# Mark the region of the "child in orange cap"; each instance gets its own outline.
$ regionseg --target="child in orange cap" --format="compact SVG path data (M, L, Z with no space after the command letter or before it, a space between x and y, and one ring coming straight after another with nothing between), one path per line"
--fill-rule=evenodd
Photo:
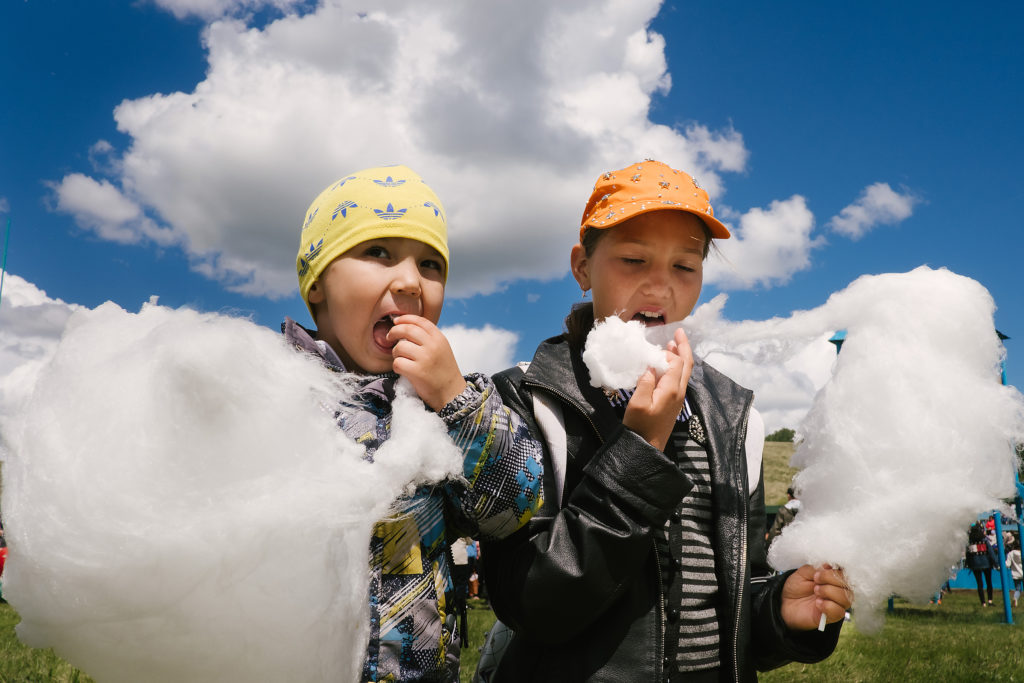
M297 263L300 289L318 329L309 331L287 318L282 330L293 345L312 354L332 369L357 375L359 405L338 405L338 425L372 456L391 433L392 406L399 377L407 379L419 397L440 416L463 455L463 478L421 487L397 503L395 515L375 525L371 542L369 611L370 639L362 670L362 681L459 681L460 636L453 608L455 595L449 563L449 543L461 536L500 539L522 526L540 505L540 447L518 417L504 406L490 379L480 374L462 375L447 340L438 327L448 269L447 223L441 201L416 173L403 166L370 168L346 176L323 191L310 205L304 220Z
M544 505L525 527L507 540L483 544L484 577L495 613L515 633L496 666L479 677L489 681L756 681L756 670L777 667L789 661L815 662L831 654L851 598L839 571L807 566L775 576L766 563L764 497L761 469L763 425L752 407L752 393L692 356L685 332L677 329L665 352L669 368L659 376L649 368L632 391L609 395L593 387L581 353L593 324L611 315L653 326L680 321L692 312L701 292L703 263L713 239L729 238L729 230L714 217L707 193L687 174L651 160L601 175L584 210L579 243L571 249L571 271L584 292L592 291L592 303L577 305L566 319L567 331L540 344L528 369L512 368L494 378L504 398L546 440Z

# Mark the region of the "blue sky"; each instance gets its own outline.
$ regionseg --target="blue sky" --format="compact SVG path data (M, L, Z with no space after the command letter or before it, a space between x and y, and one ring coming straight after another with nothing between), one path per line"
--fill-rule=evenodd
M155 294L163 304L246 315L274 328L286 314L308 322L292 283L299 222L308 203L322 188L351 169L386 163L408 163L436 188L449 210L454 270L442 324L515 333L509 360L528 359L538 341L558 332L564 312L580 295L565 266L580 213L597 174L651 156L693 172L712 193L717 213L738 231L708 272L702 302L727 292L727 318L760 320L818 306L860 275L942 266L980 281L995 297L997 327L1008 336L1008 380L1019 387L1024 376L1024 308L1019 285L1021 184L1015 180L1024 149L1019 126L1022 101L1020 28L1024 13L1018 3L945 3L684 2L517 3L515 12L495 3L391 3L386 13L372 3L216 0L93 1L11 0L0 5L0 217L13 221L8 256L8 277L0 314L9 370L21 351L8 288L45 290L44 300L94 307L109 299L132 311Z

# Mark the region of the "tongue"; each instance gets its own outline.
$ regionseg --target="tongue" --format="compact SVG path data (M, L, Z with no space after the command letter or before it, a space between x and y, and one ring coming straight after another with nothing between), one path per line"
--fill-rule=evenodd
M393 323L388 319L384 319L377 322L373 328L373 337L376 343L381 347L389 349L395 346L393 342L388 341L387 336L388 333L393 326Z

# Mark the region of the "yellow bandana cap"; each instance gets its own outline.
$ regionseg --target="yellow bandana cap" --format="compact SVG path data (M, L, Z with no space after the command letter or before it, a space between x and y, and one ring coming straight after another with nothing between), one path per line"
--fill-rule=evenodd
M447 276L449 255L445 212L437 195L415 172L403 165L370 168L347 175L321 192L307 210L302 228L297 267L301 295L312 313L308 298L310 288L324 270L333 260L358 244L372 239L401 237L420 241L437 250L445 261L445 280Z

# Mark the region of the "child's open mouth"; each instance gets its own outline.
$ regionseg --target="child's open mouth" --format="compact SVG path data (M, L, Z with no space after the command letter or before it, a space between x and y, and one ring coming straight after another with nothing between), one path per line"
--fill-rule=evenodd
M656 311L645 310L637 312L631 319L642 322L645 326L666 325L664 314Z
M387 339L387 335L394 324L393 320L395 316L390 314L384 316L374 324L372 332L374 340L380 347L389 350L394 347L395 343Z

